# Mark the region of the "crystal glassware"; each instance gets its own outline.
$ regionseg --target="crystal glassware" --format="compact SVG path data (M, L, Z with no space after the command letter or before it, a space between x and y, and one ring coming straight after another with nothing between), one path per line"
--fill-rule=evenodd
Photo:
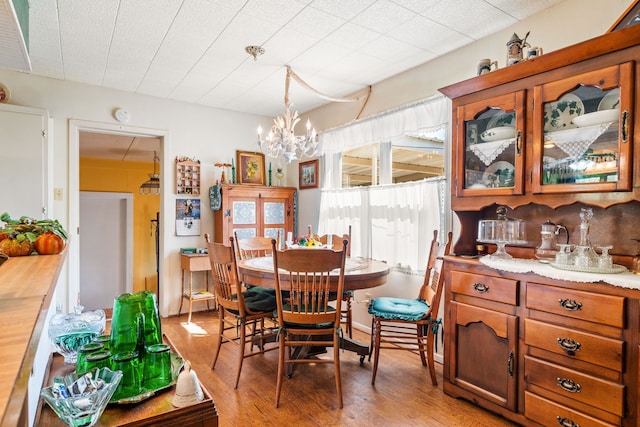
M598 267L605 269L611 269L613 266L613 261L611 256L608 252L612 247L613 246L609 245L604 246L595 246L602 252L598 258Z
M565 265L572 264L573 260L572 259L571 249L572 245L570 244L558 244L559 248L559 252L555 255L555 261L557 264L561 264Z
M78 305L74 308L74 312L66 314L58 313L53 316L50 321L48 335L55 347L57 352L63 356L66 364L75 364L77 359L77 353L81 346L89 343L96 337L100 335L104 332L106 325L106 318L104 310L99 310L84 312L82 311L84 307Z
M40 394L47 403L61 420L71 427L89 427L95 425L109 402L122 377L122 373L118 371L112 371L106 368L90 370L92 381L101 380L105 383L99 390L70 396L68 391L74 382L85 374L70 373L63 378L55 378L52 385L41 390ZM58 392L63 384L67 393Z

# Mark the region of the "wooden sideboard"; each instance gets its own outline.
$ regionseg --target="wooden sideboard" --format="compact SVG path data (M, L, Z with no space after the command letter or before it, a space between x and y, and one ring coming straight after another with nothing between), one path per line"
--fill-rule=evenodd
M477 260L452 256L445 258L445 300L447 307L445 325L444 389L447 394L467 399L523 425L602 426L637 426L639 412L638 387L640 332L640 276L636 279L635 289L606 284L607 275L601 275L602 281L592 283L553 279L533 273L511 273L492 268Z
M497 206L508 207L508 217L524 220L527 240L506 248L508 253L517 258L534 259L535 247L540 241L540 226L547 221L568 227L572 245L579 243L581 208L592 208L593 216L589 231L590 243L612 246L613 262L629 267L640 237L640 125L640 61L640 25L636 25L439 89L452 100L451 206L459 222L459 235L445 263L445 320L444 391L452 396L464 398L522 424L536 426L637 426L639 422L640 304L640 285L628 287L610 285L610 274L598 274L598 282L562 280L532 273L510 273L484 264L475 259L479 220L495 219ZM578 125L573 119L579 116L591 118L613 108L614 117L587 125Z

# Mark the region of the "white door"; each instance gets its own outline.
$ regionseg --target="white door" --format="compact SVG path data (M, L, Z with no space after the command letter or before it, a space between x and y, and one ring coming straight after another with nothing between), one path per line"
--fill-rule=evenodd
M80 303L86 310L109 309L113 307L114 298L123 293L132 292L132 257L133 197L131 193L85 192L80 192L80 293L79 297Z
M48 217L50 213L49 189L52 184L50 165L51 161L51 140L48 136L50 121L46 110L0 104L0 157L2 164L0 171L0 180L2 187L0 191L1 205L2 213L7 212L15 219L25 216L40 218Z

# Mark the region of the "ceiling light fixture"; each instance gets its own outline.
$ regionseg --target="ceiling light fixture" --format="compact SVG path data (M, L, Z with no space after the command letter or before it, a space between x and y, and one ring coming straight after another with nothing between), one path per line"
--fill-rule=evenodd
M303 87L313 92L320 97L329 101L336 102L353 102L365 97L367 100L371 89L369 86L369 92L363 96L359 96L336 98L326 95L313 88L304 81L288 66L286 66L285 93L284 99L285 111L283 115L276 117L269 133L265 139L262 138L262 129L260 125L258 128L258 145L263 153L268 156L275 158L282 156L288 164L293 160L298 160L304 157L312 157L316 155L318 143L316 130L312 126L310 120L307 120L306 129L306 134L303 136L295 136L295 127L300 119L297 111L291 111L292 104L289 101L289 88L290 78L292 77Z
M283 157L288 164L293 160L298 160L305 156L310 157L315 155L317 151L317 135L315 130L312 126L310 120L307 120L306 127L306 134L303 136L295 136L295 127L300 120L299 116L297 111L291 111L291 105L288 94L291 70L288 66L285 83L285 95L284 99L285 111L283 115L279 116L274 119L274 124L265 139L262 138L262 129L260 125L258 128L258 144L261 150L264 154L274 158Z
M265 52L264 48L260 46L251 45L246 47L245 46L245 51L252 56L253 56L255 62L256 60L257 62L257 56L264 54Z
M147 195L160 195L160 180L157 168L157 162L160 161L156 151L154 151L154 173L149 175L150 179L145 182L140 186L139 190L140 194Z

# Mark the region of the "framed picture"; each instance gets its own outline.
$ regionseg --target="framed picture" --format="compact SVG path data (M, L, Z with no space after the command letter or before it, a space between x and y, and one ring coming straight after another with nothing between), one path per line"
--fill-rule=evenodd
M238 184L265 185L265 157L263 153L251 152L237 151L237 180Z
M305 162L299 162L299 189L315 188L319 187L318 186L319 178L318 159Z
M628 8L623 14L613 25L607 32L611 32L625 28L640 23L640 0L635 0Z
M176 199L176 236L187 236L200 235L200 199Z

